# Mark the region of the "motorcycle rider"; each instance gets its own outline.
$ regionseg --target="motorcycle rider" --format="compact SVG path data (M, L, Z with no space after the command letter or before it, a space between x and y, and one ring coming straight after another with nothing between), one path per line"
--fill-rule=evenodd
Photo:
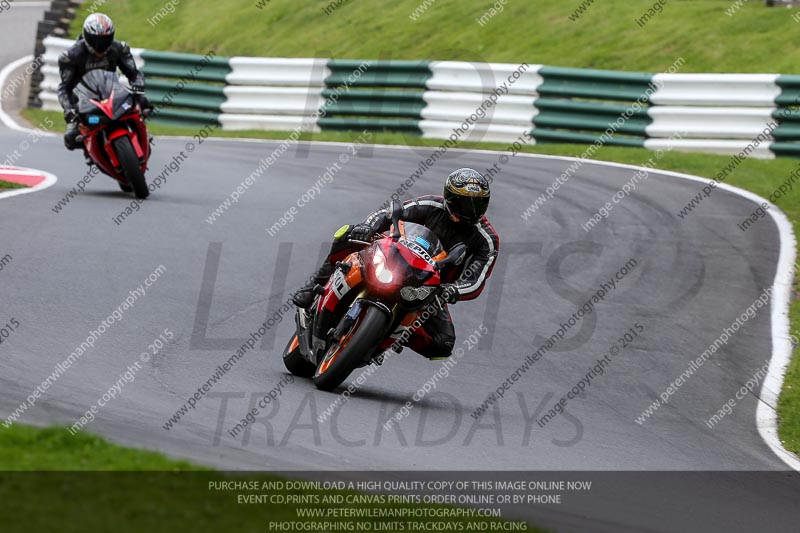
M443 196L423 196L404 202L402 220L426 226L437 235L446 251L460 242L467 246L466 260L449 272L442 273L446 281L441 288L441 298L448 304L476 298L481 294L487 280L491 275L499 249L499 236L485 216L490 200L489 180L471 168L461 168L451 173L446 179ZM298 307L308 309L315 300L315 285L325 285L335 269L335 264L363 246L349 241L353 240L370 242L376 234L386 231L391 227L391 206L375 211L359 224L342 226L335 234L330 253L310 282L294 295L293 300ZM413 350L431 360L443 359L450 356L455 344L455 330L449 311L445 305L412 334L407 343Z
M57 94L59 102L64 111L64 118L67 125L64 140L66 148L71 151L79 147L76 139L79 133L78 120L77 99L72 92L87 72L98 69L115 72L117 68L127 77L132 91L137 94L141 107L146 113L153 109L143 92L145 87L144 75L138 70L128 44L124 42L114 40L115 28L111 18L101 13L92 13L84 21L82 33L73 45L61 54L58 61L60 78ZM87 163L91 162L87 154Z

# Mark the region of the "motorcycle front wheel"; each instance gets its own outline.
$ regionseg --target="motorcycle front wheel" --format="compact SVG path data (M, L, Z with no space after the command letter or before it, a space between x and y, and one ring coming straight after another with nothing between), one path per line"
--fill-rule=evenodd
M127 136L123 136L114 140L113 144L115 152L122 168L123 174L128 181L137 199L144 199L149 196L149 192L145 177L140 164L130 140Z
M337 388L364 359L365 354L371 353L380 342L384 339L390 318L385 312L375 306L367 306L353 325L342 337L331 345L319 365L313 378L316 387L325 391L332 391Z

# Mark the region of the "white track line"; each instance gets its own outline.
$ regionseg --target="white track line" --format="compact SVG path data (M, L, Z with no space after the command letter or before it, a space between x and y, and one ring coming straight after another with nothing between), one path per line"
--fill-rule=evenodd
M780 249L776 273L773 283L773 290L771 315L772 354L768 373L762 386L756 412L756 424L759 434L772 451L789 467L800 472L800 458L785 449L777 434L777 402L783 383L786 370L791 360L792 350L790 336L789 310L796 252L796 242L791 224L785 214L776 206L767 200L749 191L724 183L718 183L716 187L739 195L759 205L765 202L771 207L768 211L779 231ZM692 181L706 183L711 179L682 173L611 162L581 159L573 157L538 154L518 153L519 157L560 160L635 170L642 170ZM206 141L219 142L280 143L281 139L215 138L210 137ZM27 132L33 131L18 124L9 116L3 112L0 104L0 119L8 126L15 130ZM0 89L4 84L10 66L33 60L31 55L17 61L0 71ZM505 153L500 151L488 150L453 149L448 150L472 154L477 153L495 155ZM319 144L335 146L350 146L352 143L317 141L298 141L297 144ZM378 148L398 150L408 150L408 146L373 144ZM170 136L162 138L176 140L192 140L193 137Z
M0 72L0 91L5 86L8 78L12 72L24 64L33 62L33 55L27 55L5 66ZM2 100L0 98L0 121L7 127L13 130L27 133L33 131L20 125L9 115L5 111L2 104Z
M800 457L785 449L778 436L777 402L781 391L786 371L792 357L792 345L789 337L790 331L789 311L796 253L796 242L791 223L783 212L771 202L749 191L724 183L718 183L716 187L739 195L759 205L765 203L769 205L768 211L778 228L780 240L780 251L773 286L771 316L772 355L767 376L763 382L757 405L756 416L756 426L761 437L775 454L792 469L800 472ZM602 161L586 160L585 164L595 164L635 170L643 169L650 172L708 184L710 179L681 173ZM580 159L558 156L538 156L534 157L576 161ZM524 156L531 156L535 154L517 154Z
M4 192L0 192L0 199L41 191L53 185L57 182L57 177L52 173L19 167L24 171L29 171L39 173L45 176L45 180L34 187L30 187L18 189L14 189ZM3 68L0 72L0 92L5 87L7 80L11 73L22 65L33 61L33 55L28 55L13 62ZM35 131L17 124L4 110L2 101L0 98L0 121L12 130L28 133Z
M5 66L0 72L0 92L5 87L7 80L14 71L23 65L33 63L34 59L34 55L27 55ZM2 99L0 99L0 121L7 127L13 130L26 133L32 133L36 131L25 126L19 124L4 110ZM56 136L56 133L45 131L43 135L52 136ZM42 135L41 131L37 134Z
M0 199L3 199L15 196L41 191L53 185L57 182L57 177L51 173L39 170L23 168L22 170L29 171L34 173L44 175L45 180L33 187L29 187L17 189L12 189L4 192L0 192ZM2 174L0 174L0 179L2 179Z

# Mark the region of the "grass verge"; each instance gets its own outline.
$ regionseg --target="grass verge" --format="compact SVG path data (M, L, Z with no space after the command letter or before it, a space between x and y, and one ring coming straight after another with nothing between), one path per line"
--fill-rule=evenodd
M795 171L800 170L800 162L795 159L784 159L770 160L749 159L743 162L726 178L725 182L753 192L767 198ZM795 353L787 373L778 407L780 437L787 449L800 455L800 357ZM730 157L706 154L667 152L657 163L657 168L711 178L717 174L730 163ZM603 147L594 153L592 159L639 165L646 163L653 156L653 152L637 148ZM382 144L429 146L439 146L443 141L400 134L373 134L373 143ZM778 199L776 203L787 215L791 222L796 235L800 235L800 194L793 190ZM523 152L576 157L581 155L587 147L574 145L548 145L522 146ZM288 132L249 131L235 132L218 130L214 135L220 137L247 137L261 139L285 139ZM352 142L358 134L345 132L324 132L302 134L302 140ZM195 129L152 124L151 132L157 135L179 135L190 136L195 133ZM61 114L26 108L23 115L35 125L48 117L54 120ZM792 331L800 337L800 301L794 298L790 313ZM507 145L494 143L459 143L459 148L472 148L506 150ZM796 281L795 294L800 294L800 281Z
M218 472L183 461L169 459L157 453L118 446L92 435L80 433L73 436L64 428L41 428L14 425L0 429L0 500L8 512L0 513L0 532L54 531L80 533L99 531L114 531L122 533L191 531L200 532L236 531L261 533L273 530L271 522L326 522L334 524L349 523L355 519L330 518L320 519L298 517L298 509L351 509L380 511L385 508L441 511L449 510L443 506L387 503L346 503L347 496L364 495L354 490L326 490L308 487L284 490L264 489L262 483L285 482L280 477L258 474L229 474ZM263 494L318 498L318 503L242 501L239 496L259 496ZM413 531L414 518L358 518L371 524L373 531L390 521L405 524L396 531ZM499 523L503 520L463 517L431 520L461 523L464 531L472 531L470 523ZM258 489L223 490L211 482L258 481ZM543 531L529 527L527 531L543 533ZM332 496L328 502L322 500L325 495Z
M98 437L89 434L79 433L73 436L65 429L57 428L37 428L21 425L12 425L11 427L0 429L0 471L149 471L169 471L208 470L185 461L173 460L154 452L131 449L113 445Z
M0 180L0 190L7 189L9 189L24 188L25 186L15 183Z
M121 0L101 6L115 20L118 38L148 49L193 52L213 50L220 56L308 57L461 60L540 64L575 67L649 71L662 70L680 56L686 58L685 72L750 72L795 73L800 63L800 47L783 46L777 54L775 43L794 43L798 26L792 18L794 10L764 7L763 2L748 2L732 15L727 15L733 0L669 1L660 14L653 15L642 28L636 21L653 8L654 0L602 0L591 5L581 14L576 12L581 0L544 2L465 2L461 0L395 0L364 0L340 2L338 8L325 10L336 2L298 2L294 0L193 0L189 2L170 2L174 12L166 12L164 0ZM71 26L72 35L78 35L83 18L95 4L86 1ZM490 17L493 5L502 10Z

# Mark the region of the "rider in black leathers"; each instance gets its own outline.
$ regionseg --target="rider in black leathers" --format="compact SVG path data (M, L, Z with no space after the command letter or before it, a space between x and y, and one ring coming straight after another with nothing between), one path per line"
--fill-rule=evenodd
M115 28L109 16L99 13L95 13L88 16L84 22L82 34L71 47L60 55L58 63L61 82L58 87L58 100L64 111L64 116L67 126L64 138L65 147L72 151L80 145L75 141L79 133L78 123L77 98L73 95L73 90L88 71L99 69L115 72L117 68L127 77L132 90L136 94L143 109L148 111L153 108L143 94L145 87L144 75L138 70L129 47L126 43L114 40Z
M447 251L460 242L467 246L467 257L456 270L449 273L443 286L441 296L449 304L477 298L491 275L499 249L499 236L484 215L488 207L490 194L488 180L474 169L462 168L448 175L443 196L422 196L405 202L402 219L426 226L435 233ZM326 283L334 271L336 262L362 247L349 240L370 241L377 234L388 230L391 224L391 207L373 212L362 224L344 226L336 233L329 256L309 283L294 295L293 301L299 307L308 309L314 301L314 287ZM416 330L408 341L409 347L429 359L449 358L455 345L455 330L448 310L446 306Z

